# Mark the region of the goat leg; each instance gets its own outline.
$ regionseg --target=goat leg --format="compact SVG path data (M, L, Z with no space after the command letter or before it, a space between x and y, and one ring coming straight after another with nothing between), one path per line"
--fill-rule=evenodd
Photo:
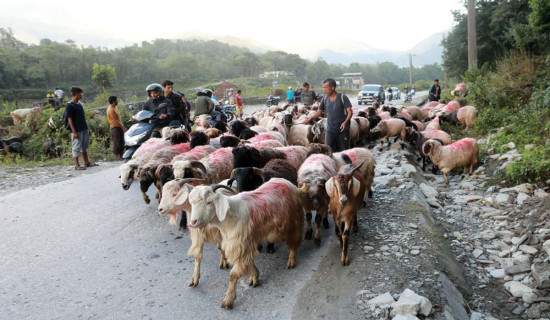
M267 245L267 253L273 254L275 251L274 247L274 243L272 243L268 242Z
M358 233L358 226L357 215L357 211L354 215L353 220L353 225L352 229L353 233Z
M186 211L182 210L181 215L181 217L179 225L179 229L182 230L187 228L187 215Z
M229 264L225 255L225 253L223 249L221 247L221 243L220 241L217 245L217 246L220 251L220 257L219 268L222 269L227 269L229 268Z
M307 239L312 239L312 236L313 232L311 224L312 218L312 214L311 212L307 212L306 215L306 222L307 228L306 226L306 231L304 239L309 240Z
M343 246L342 247L342 251L341 262L342 266L346 266L350 264L348 253L348 251L349 237L351 224L347 221L346 220L342 237Z
M321 224L323 217L326 217L326 214L324 215L319 211L316 212L315 221L316 225L316 229L314 238L314 242L317 247L320 247L321 243Z
M199 284L200 274L200 266L202 259L203 255L204 237L198 236L194 237L192 237L192 249L193 247L195 261L194 266L194 270L193 275L189 284L190 287L195 287Z
M249 286L256 287L258 286L259 282L259 272L258 268L254 264L251 269L251 273L249 279Z
M233 308L236 297L236 288L237 282L240 277L240 275L238 271L237 273L238 267L234 265L230 272L230 278L229 285L227 290L226 295L221 305L222 308L232 309Z
M322 221L324 229L329 229L330 226L329 225L328 215L324 217Z

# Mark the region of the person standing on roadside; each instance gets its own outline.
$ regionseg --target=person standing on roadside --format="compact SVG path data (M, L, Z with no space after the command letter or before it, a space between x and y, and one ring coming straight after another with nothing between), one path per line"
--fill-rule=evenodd
M61 108L64 102L63 100L64 98L64 93L62 89L56 88L55 92L54 90L54 95L55 95L57 99L57 103L55 108L55 112L56 111Z
M294 102L294 95L295 93L293 89L292 91L292 87L289 86L287 92L286 91L287 99L287 103L289 104L293 104Z
M169 125L180 125L182 124L187 125L187 117L185 107L181 97L178 93L173 91L174 82L170 80L165 80L162 84L164 96L170 100L174 108L174 117Z
M243 104L241 94L241 90L238 90L237 93L236 97L235 95L236 109L236 117L242 120L243 110Z
M441 89L439 85L439 80L435 78L434 82L429 91L429 101L439 101L441 93Z
M317 101L317 97L316 93L312 90L310 90L310 86L308 82L304 82L303 85L303 90L300 95L301 95L301 101L305 106L309 108L310 107Z
M325 110L327 115L327 124L325 140L325 144L329 145L332 148L333 152L339 152L349 149L350 145L350 122L352 115L352 105L349 99L345 94L336 92L336 80L329 78L324 80L322 85L325 95L319 106L319 110L310 118L305 120L302 124L307 124L321 115Z
M90 142L90 132L89 132L85 117L85 113L82 105L79 101L83 98L83 90L78 87L71 87L72 100L65 106L69 125L71 129L72 153L75 169L76 170L84 170L88 167L98 166L96 164L89 161L87 152ZM80 152L84 162L84 166L80 166L78 159Z
M117 160L121 160L124 152L124 134L127 130L122 122L120 114L117 108L118 100L116 96L110 96L108 99L110 105L107 110L107 119L109 123L110 127L110 131L112 139L113 145L113 152Z

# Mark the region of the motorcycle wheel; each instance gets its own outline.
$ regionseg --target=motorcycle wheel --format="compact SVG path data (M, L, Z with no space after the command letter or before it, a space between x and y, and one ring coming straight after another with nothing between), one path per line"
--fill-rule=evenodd
M226 111L225 114L227 117L227 121L228 123L232 121L234 119L235 115L231 112Z
M269 101L267 101L266 104L267 107L269 107L273 104Z

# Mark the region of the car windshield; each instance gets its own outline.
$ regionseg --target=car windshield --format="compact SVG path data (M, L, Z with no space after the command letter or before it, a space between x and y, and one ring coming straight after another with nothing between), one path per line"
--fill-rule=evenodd
M392 91L398 91L398 88L396 87L392 87Z
M379 87L377 86L364 86L362 89L362 91L379 91Z

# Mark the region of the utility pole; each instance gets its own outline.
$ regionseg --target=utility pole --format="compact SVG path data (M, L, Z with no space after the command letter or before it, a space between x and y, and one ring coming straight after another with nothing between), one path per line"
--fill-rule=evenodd
M413 54L409 54L409 80L411 88L412 88L412 58Z
M476 28L476 23L475 0L468 0L468 18L467 22L468 26L468 64L469 68L477 67L477 51Z

